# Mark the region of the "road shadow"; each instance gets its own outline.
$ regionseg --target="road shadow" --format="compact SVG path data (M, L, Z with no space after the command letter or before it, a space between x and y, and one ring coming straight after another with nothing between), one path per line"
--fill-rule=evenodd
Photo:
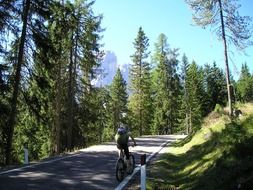
M48 159L38 164L29 166L25 168L20 168L14 171L0 175L0 190L11 189L56 189L54 190L63 189L111 189L119 184L116 180L115 173L115 165L118 158L118 151L114 142L110 142L80 150L77 152L61 157L56 157L52 159ZM170 142L175 139L161 136L160 139L155 139L155 136L149 137L137 138L137 141L139 149L136 150L131 148L130 149L135 157L136 166L140 164L140 155L145 154L150 155L154 150L159 149L159 146L166 141Z

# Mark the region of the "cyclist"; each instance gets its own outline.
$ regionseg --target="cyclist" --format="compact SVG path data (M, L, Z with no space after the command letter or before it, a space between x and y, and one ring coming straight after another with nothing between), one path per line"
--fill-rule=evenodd
M131 138L134 143L134 146L136 146L136 142L131 133L122 123L121 125L117 130L115 137L115 140L117 144L117 148L120 150L121 149L123 149L126 156L127 162L129 165L129 152L128 143L129 137Z

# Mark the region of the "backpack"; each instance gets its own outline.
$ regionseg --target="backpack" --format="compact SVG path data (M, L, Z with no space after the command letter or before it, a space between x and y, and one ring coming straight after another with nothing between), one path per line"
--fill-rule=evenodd
M127 132L125 128L124 127L120 127L117 129L117 133L120 135L122 135L126 133Z
M121 127L117 129L117 132L115 136L115 140L118 145L127 144L128 142L128 137L129 139L127 132L128 131L124 128Z

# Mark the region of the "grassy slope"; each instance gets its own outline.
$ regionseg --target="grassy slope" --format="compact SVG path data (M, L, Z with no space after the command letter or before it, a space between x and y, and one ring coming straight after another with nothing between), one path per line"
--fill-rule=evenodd
M148 189L152 189L156 187L163 189L173 186L178 187L178 189L223 189L237 189L240 185L240 189L250 189L253 185L253 104L246 104L240 107L243 114L241 118L231 122L229 118L226 115L215 113L210 114L206 119L201 129L192 137L187 137L184 141L176 143L167 154L163 155L160 159L153 164L149 176L153 180L148 180Z

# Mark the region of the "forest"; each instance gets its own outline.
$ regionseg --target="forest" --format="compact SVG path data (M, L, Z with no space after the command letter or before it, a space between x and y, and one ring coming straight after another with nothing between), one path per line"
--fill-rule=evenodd
M0 2L0 52L1 56L0 61L0 166L19 163L23 163L23 148L28 147L30 160L38 160L95 144L112 141L117 127L121 124L127 125L135 136L156 134L193 133L198 130L203 118L213 110L227 105L228 101L227 91L226 74L214 61L202 66L194 61L188 61L187 53L180 55L177 47L170 47L168 37L162 33L157 37L153 53L149 51L150 46L148 37L142 27L136 29L136 37L133 41L134 53L130 55L132 62L130 69L129 82L124 79L119 68L111 84L107 86L96 86L93 82L103 71L100 66L105 54L101 41L104 29L100 26L103 19L102 15L95 15L92 9L94 1L78 0L74 1L36 0L8 0ZM247 65L253 63L242 63L239 80L234 80L230 74L231 85L232 103L253 101L253 75Z

